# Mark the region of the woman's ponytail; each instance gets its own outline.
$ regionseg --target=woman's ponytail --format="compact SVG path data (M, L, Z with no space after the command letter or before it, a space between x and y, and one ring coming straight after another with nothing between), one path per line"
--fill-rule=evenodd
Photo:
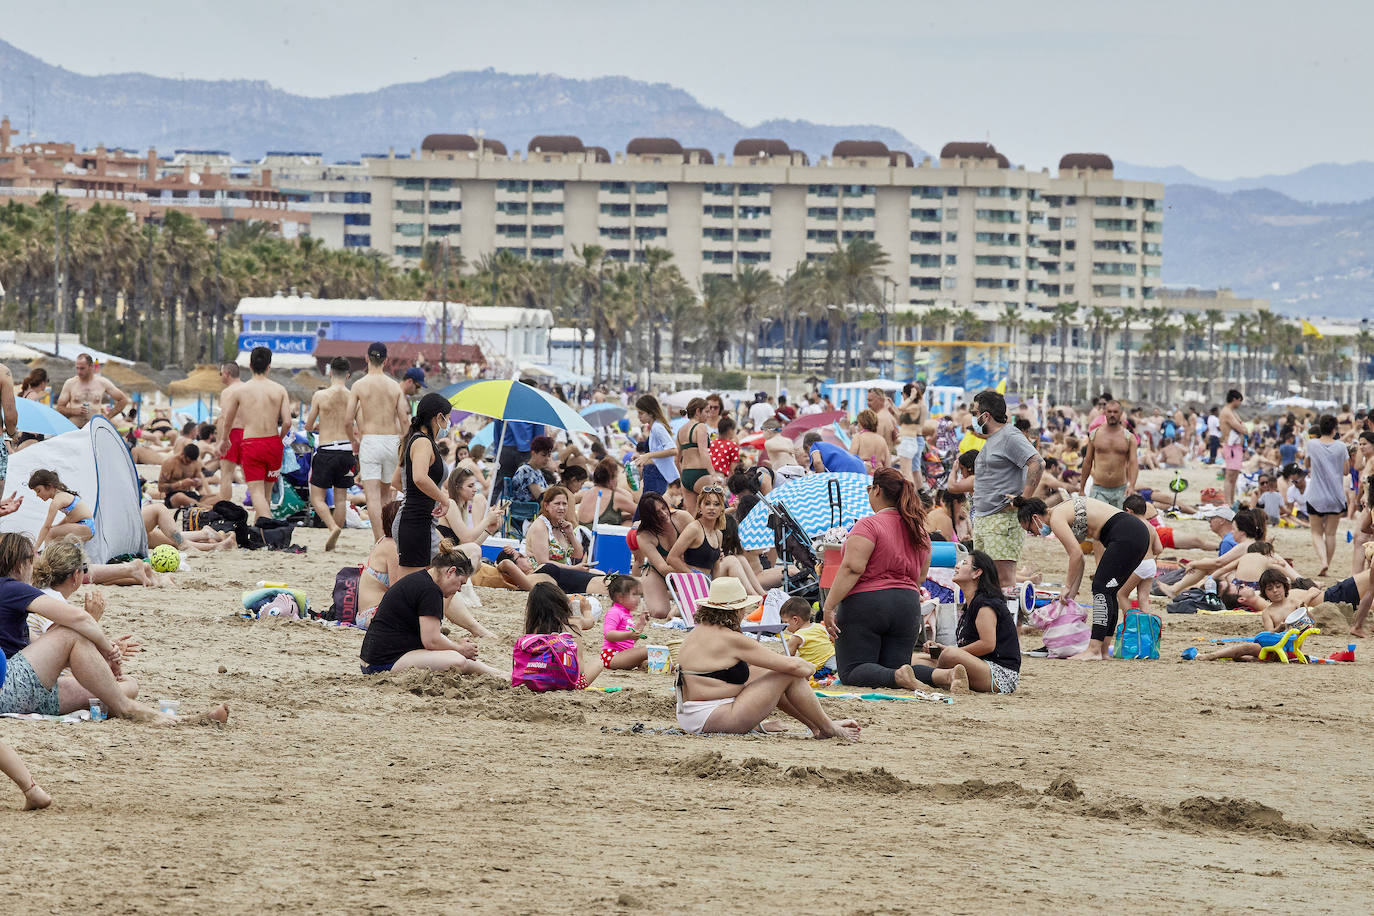
M919 550L929 545L929 537L924 527L925 509L914 484L894 468L879 468L873 476L873 484L879 489L886 501L892 504L897 510L902 519L913 547Z

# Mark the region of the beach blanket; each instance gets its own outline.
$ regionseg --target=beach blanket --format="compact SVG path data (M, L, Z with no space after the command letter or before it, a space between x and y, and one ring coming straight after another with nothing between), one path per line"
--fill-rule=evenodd
M866 701L924 701L942 703L951 706L954 702L954 697L922 691L913 691L913 696L895 695L875 692L861 693L843 692L823 690L815 690L816 697L826 699L856 699Z
M34 713L26 714L8 713L0 714L0 717L41 722L70 723L91 721L89 710L82 709L65 715L45 715Z

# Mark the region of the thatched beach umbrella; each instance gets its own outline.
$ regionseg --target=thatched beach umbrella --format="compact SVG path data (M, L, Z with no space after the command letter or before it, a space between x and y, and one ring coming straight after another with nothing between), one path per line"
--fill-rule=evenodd
M171 382L168 386L168 392L174 397L184 397L196 395L218 395L224 388L217 367L203 365L198 367L186 377L178 381Z
M111 363L101 368L101 374L121 389L127 392L141 392L146 393L161 390L162 386L155 380L150 378L130 367L115 363Z

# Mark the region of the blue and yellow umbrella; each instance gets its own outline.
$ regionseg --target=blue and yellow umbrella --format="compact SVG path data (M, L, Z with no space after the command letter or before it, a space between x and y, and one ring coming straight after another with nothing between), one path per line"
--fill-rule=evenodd
M519 421L557 427L573 432L581 432L595 435L595 430L575 409L541 390L514 380L473 380L459 383L440 390L440 394L448 398L454 408L505 421Z

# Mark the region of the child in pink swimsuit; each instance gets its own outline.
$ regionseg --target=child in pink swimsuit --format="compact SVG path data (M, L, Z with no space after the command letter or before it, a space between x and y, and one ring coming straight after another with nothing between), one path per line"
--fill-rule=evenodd
M643 630L647 622L646 614L637 613L642 597L640 582L632 576L612 574L608 579L608 595L613 602L603 619L603 644L601 655L604 666L609 669L629 669L639 667L647 661L648 651L646 647L635 643L643 638Z

